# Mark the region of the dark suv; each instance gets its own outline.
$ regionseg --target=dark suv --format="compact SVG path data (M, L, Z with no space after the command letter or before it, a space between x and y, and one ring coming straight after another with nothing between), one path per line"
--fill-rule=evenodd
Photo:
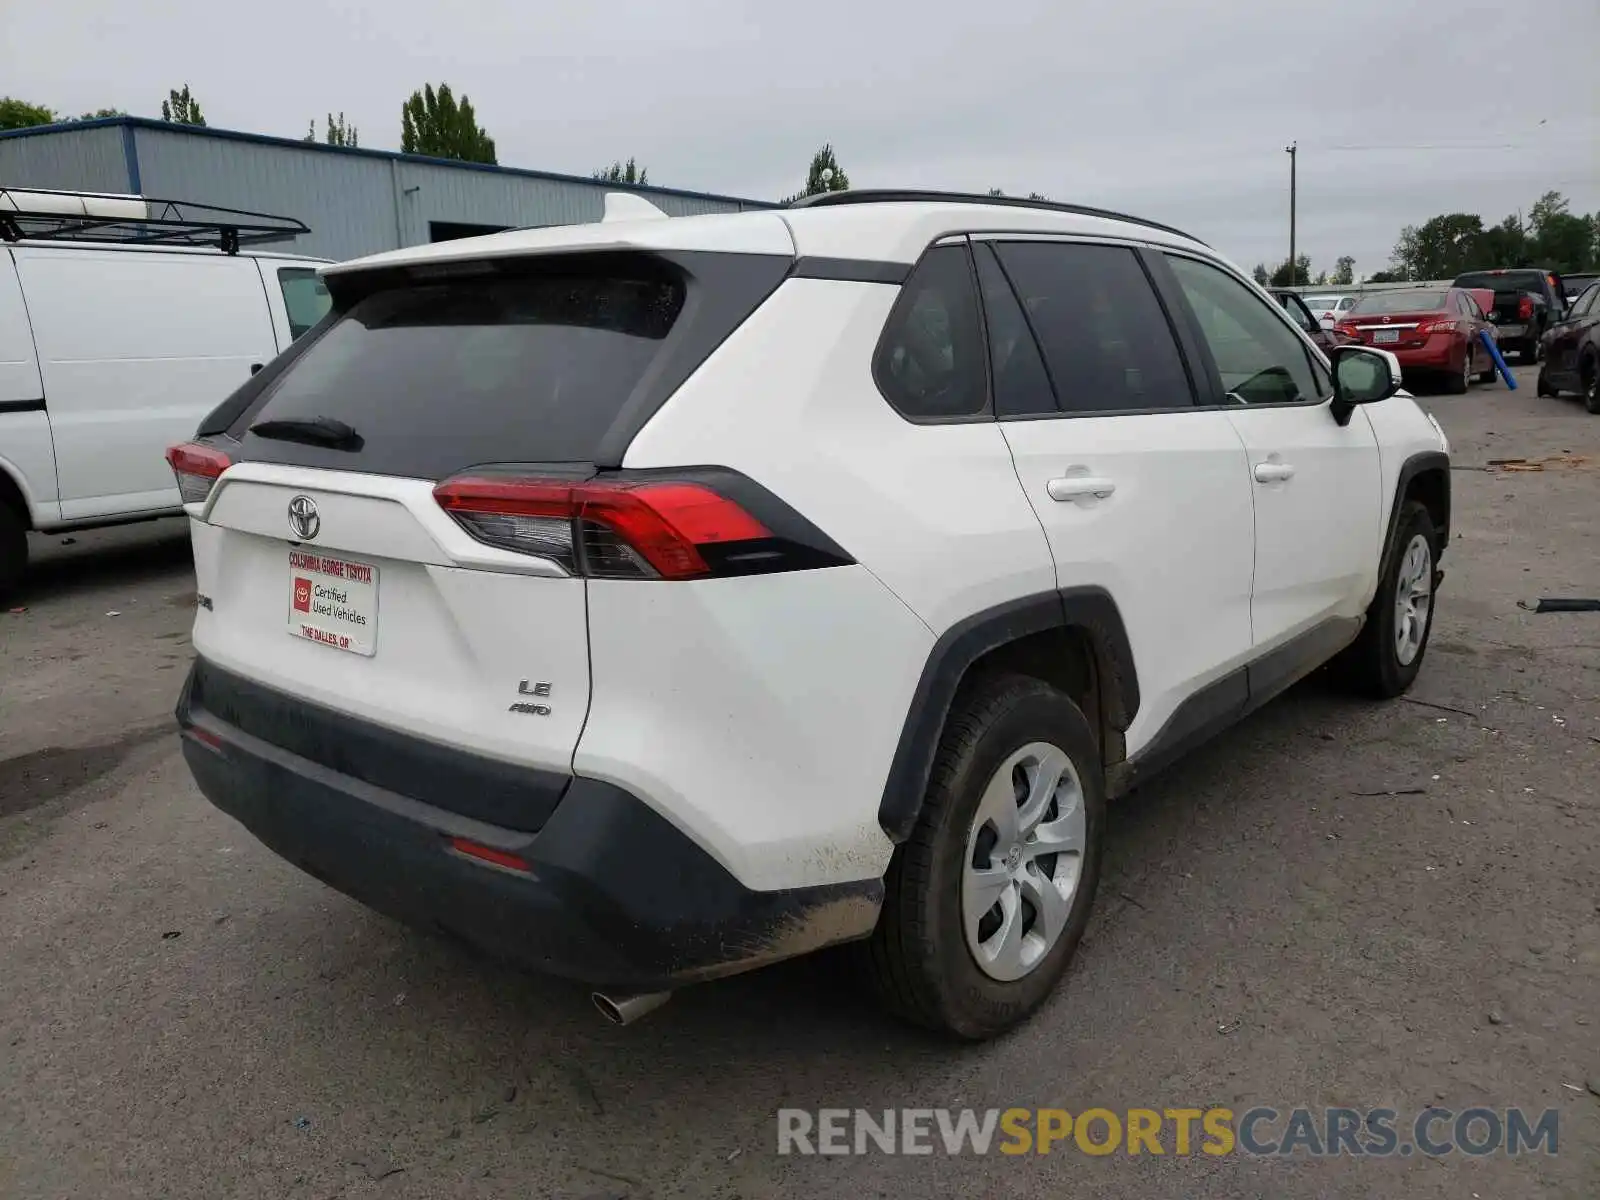
M1562 319L1566 309L1565 289L1561 277L1553 272L1535 268L1470 271L1457 277L1452 286L1459 288L1493 290L1495 303L1487 315L1498 330L1498 343L1508 351L1516 351L1523 362L1537 362L1541 353L1541 340L1546 329L1553 323Z

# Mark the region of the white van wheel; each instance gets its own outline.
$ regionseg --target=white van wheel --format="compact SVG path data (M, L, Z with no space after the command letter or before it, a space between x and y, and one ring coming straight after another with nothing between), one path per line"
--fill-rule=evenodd
M0 503L0 598L4 598L19 585L26 571L28 552L26 525L14 510L4 503Z

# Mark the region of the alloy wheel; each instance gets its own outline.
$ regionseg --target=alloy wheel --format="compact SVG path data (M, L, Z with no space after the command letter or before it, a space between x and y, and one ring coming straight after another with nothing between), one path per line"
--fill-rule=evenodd
M1427 633L1432 601L1433 554L1427 536L1416 534L1408 545L1402 559L1395 590L1395 652L1401 666L1409 666L1420 652Z
M1045 958L1068 924L1080 878L1088 839L1082 781L1068 754L1052 744L1036 741L1010 755L989 780L974 816L968 838L961 887L962 918L968 947L981 971L998 981L1014 981L1027 975Z

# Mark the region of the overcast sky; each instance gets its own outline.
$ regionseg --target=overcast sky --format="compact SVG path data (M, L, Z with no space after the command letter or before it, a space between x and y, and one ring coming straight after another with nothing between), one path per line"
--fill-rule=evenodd
M1600 7L1596 0L1479 3L1475 0L1094 0L900 0L743 0L455 0L275 0L245 5L232 0L0 0L0 90L66 112L110 106L154 117L168 88L189 82L211 125L295 137L331 109L358 124L362 146L398 149L400 104L416 87L443 80L469 95L504 164L581 174L632 154L664 185L771 199L799 189L812 151L831 140L854 186L991 188L1123 208L1187 228L1247 267L1287 255L1289 141L1299 140L1299 245L1319 269L1350 253L1363 273L1383 267L1401 226L1446 211L1480 212L1490 224L1555 187L1584 212L1600 211Z

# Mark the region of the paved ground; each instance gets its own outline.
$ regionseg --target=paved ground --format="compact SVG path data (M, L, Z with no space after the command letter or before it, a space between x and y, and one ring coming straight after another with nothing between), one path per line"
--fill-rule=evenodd
M627 1031L602 1025L576 987L507 973L369 913L281 863L197 796L176 752L169 716L186 661L191 588L182 531L141 527L49 547L21 614L0 612L0 1197L184 1197L881 1196L1221 1196L1594 1197L1600 1171L1600 1019L1600 614L1532 615L1518 600L1600 594L1600 422L1578 406L1496 387L1427 400L1455 441L1458 527L1430 657L1410 703L1368 708L1310 682L1115 809L1102 899L1069 984L1030 1026L993 1046L962 1050L903 1031L857 999L832 958L695 989ZM1432 1104L1559 1111L1557 1156L1319 1161L1139 1156L779 1158L773 1117L778 1107L1127 1107L1388 1106L1408 1115ZM1533 473L1478 470L1490 459L1590 456Z

